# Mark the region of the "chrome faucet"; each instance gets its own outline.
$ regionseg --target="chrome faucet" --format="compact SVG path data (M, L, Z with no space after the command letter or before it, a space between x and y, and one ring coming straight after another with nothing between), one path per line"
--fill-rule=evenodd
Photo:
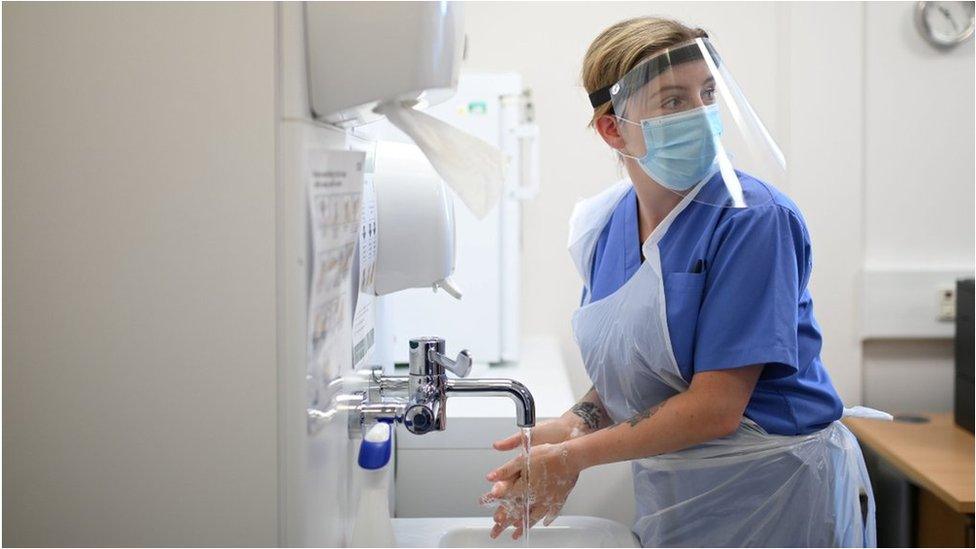
M516 422L519 427L532 427L535 423L535 406L533 397L527 388L518 381L498 378L451 379L445 374L448 370L459 378L463 378L470 373L472 358L466 350L462 350L455 360L445 356L445 340L437 337L420 337L409 341L409 376L386 376L378 369L372 371L366 388L362 392L362 402L355 408L359 414L350 414L350 427L358 427L376 420L399 421L412 433L419 434L444 430L447 422L447 399L456 396L485 397L502 396L510 398L516 405Z

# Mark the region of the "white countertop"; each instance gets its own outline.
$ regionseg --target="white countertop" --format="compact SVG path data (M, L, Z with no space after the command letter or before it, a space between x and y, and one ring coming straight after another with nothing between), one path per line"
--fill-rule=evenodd
M522 342L521 359L518 363L499 365L489 365L485 363L475 363L468 378L509 378L522 382L529 390L535 400L537 421L560 416L573 405L574 399L558 343L555 337L530 337ZM413 435L398 427L398 448L484 447L497 438L516 431L514 402L505 397L453 397L447 400L447 427L445 431L426 434L421 436Z

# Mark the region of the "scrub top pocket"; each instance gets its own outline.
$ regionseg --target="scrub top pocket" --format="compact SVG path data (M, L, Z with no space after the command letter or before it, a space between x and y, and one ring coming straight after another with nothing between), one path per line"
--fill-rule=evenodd
M691 293L700 295L704 287L706 272L695 273L691 272L674 272L672 273L666 273L664 279L664 283L666 294L670 289L683 294Z
M690 382L693 373L694 347L699 313L703 298L706 277L706 273L673 272L665 274L664 285L668 330L678 368L685 381Z

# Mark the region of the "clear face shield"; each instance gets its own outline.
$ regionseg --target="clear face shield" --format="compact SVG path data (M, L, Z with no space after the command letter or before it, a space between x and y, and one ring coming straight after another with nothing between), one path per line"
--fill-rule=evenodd
M649 177L660 186L683 197L693 193L693 201L721 207L743 208L768 202L771 198L765 187L752 181L754 179L777 186L786 180L786 162L782 153L707 38L699 38L667 49L642 62L612 86L594 92L590 97L595 107L610 100L625 144L618 152L635 160Z

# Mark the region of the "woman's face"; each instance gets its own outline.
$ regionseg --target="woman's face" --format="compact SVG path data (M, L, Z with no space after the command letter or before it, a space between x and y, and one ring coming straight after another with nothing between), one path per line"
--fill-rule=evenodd
M644 155L646 148L640 121L670 115L714 104L717 99L715 79L704 61L694 61L680 64L670 68L653 79L635 92L630 94L623 105L613 105L619 116L632 123L623 123L619 125L620 134L625 144L625 150L628 154L639 157Z

